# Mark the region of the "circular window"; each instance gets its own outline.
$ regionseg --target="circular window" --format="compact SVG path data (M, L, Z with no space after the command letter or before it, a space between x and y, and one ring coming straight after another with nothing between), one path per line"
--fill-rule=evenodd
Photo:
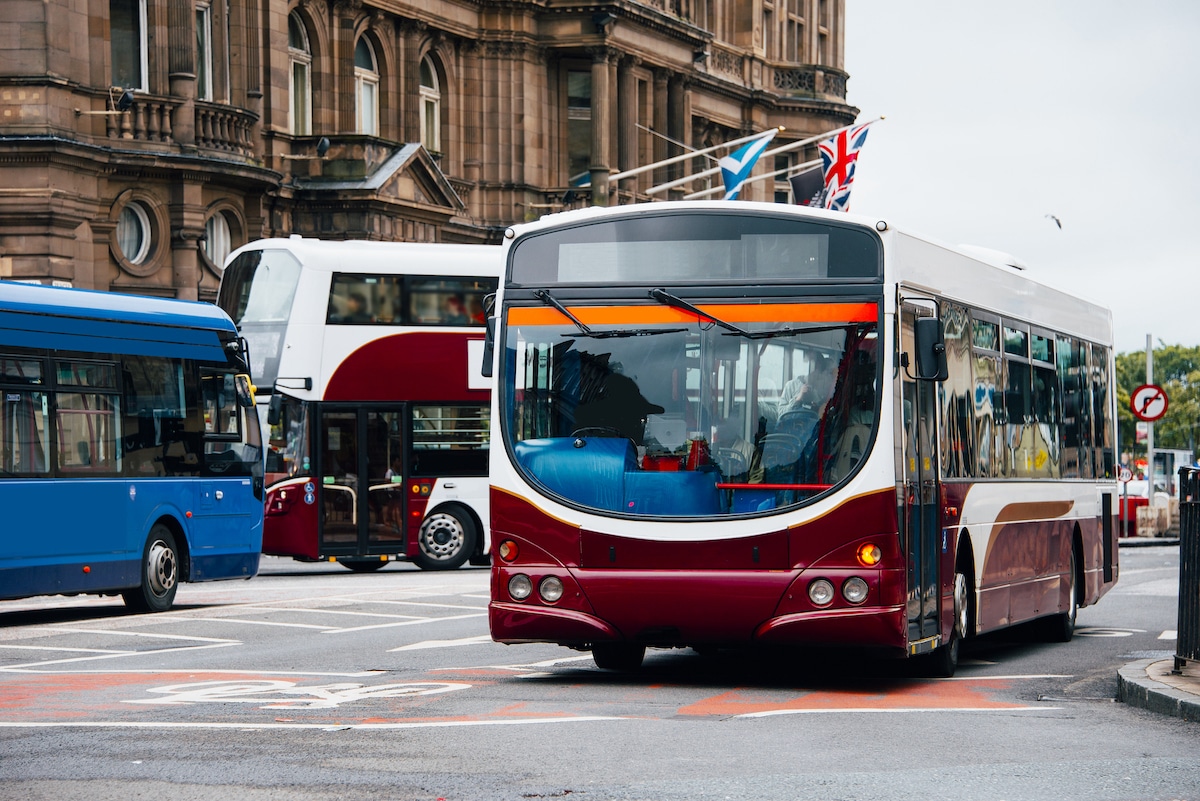
M211 264L218 268L222 268L224 263L232 249L232 238L229 220L225 213L218 211L208 218L206 225L206 235L204 245L204 252Z
M152 239L152 230L149 216L144 206L138 202L130 202L124 206L119 216L116 229L117 244L122 254L130 264L139 265L145 262L151 251Z

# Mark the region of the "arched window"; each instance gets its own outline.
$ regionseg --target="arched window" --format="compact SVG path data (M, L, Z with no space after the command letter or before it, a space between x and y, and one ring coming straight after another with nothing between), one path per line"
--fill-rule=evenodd
M441 103L441 94L437 71L431 57L427 55L420 62L420 119L421 141L425 148L432 153L440 153L441 149L440 137Z
M291 68L289 81L289 131L294 135L310 135L312 131L311 86L311 75L312 55L305 27L297 14L293 11L288 18L288 51Z
M379 77L375 55L371 46L365 37L360 37L355 48L355 69L357 128L358 133L370 135L378 135L378 95Z
M206 225L206 237L204 243L204 251L211 263L218 268L222 268L225 261L232 249L232 237L229 219L224 212L218 211L208 218Z
M148 213L142 203L134 201L126 204L119 214L116 230L117 244L122 254L131 264L138 265L145 261L150 253L153 237L153 231Z

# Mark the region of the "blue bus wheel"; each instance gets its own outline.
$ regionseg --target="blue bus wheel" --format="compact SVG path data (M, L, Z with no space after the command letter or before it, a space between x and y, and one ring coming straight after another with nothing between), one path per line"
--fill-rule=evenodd
M160 612L170 610L178 588L180 559L174 536L167 526L159 523L153 526L146 542L141 563L141 581L138 586L124 591L122 595L127 607L136 612Z

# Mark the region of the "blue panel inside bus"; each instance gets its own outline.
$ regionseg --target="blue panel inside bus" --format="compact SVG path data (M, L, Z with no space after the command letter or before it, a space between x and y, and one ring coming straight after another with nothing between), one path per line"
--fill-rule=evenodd
M622 511L625 472L637 469L636 453L630 441L622 438L548 438L525 440L515 444L514 451L517 461L551 491L586 506L611 511ZM576 448L576 442L584 443Z
M701 516L722 512L718 472L709 470L662 472L640 470L632 442L623 438L547 438L521 441L513 446L517 462L554 493L588 507L609 511L662 516Z

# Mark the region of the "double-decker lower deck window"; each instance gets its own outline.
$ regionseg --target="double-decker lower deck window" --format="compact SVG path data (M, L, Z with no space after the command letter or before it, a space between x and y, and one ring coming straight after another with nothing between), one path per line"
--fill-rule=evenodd
M487 406L476 404L448 405L415 405L412 410L412 434L410 439L412 450L412 474L418 476L466 476L487 474L490 439L490 411Z

